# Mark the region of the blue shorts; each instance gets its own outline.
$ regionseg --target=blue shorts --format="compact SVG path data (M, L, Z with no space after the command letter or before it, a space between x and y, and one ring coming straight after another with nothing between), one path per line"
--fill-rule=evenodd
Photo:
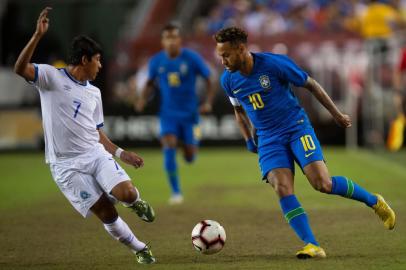
M160 136L168 135L170 134L176 136L178 140L181 140L184 144L189 145L198 145L201 135L200 129L198 124L198 120L187 120L179 118L160 116Z
M303 171L303 168L310 163L316 161L322 161L324 160L320 144L312 127L307 127L307 128L292 132L276 135L278 136L260 136L258 139L258 152L260 169L264 180L265 180L268 173L274 169L279 168L289 168L294 174L294 162L296 161Z

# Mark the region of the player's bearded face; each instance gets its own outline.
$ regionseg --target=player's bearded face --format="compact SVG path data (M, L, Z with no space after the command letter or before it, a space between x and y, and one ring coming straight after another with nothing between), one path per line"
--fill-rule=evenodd
M164 31L162 34L162 45L165 50L171 55L175 55L178 54L181 46L181 40L179 30L175 29L173 30Z
M217 43L216 49L217 53L220 57L223 64L225 68L231 72L234 72L241 69L243 56L240 47L237 45L233 45L229 42L224 42L226 43Z

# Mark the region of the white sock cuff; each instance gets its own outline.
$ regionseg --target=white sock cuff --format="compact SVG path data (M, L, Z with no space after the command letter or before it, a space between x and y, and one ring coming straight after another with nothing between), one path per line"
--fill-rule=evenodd
M117 228L121 228L123 223L125 222L119 217L121 216L118 216L116 220L114 222L110 223L104 223L104 227L109 230L113 230Z

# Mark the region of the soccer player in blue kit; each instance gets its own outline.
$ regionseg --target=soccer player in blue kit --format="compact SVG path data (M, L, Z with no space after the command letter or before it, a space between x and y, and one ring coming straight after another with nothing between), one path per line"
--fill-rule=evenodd
M259 163L263 177L275 190L280 200L280 205L285 218L288 223L305 245L296 255L298 259L317 258L325 258L326 254L317 241L311 230L306 213L294 194L294 160L298 163L311 185L317 190L324 193L338 195L365 203L369 207L374 209L376 214L382 219L386 228L392 230L395 225L395 213L385 201L381 195L370 193L345 176L330 176L324 160L320 145L308 117L291 90L291 85L307 88L325 108L330 112L337 124L348 129L351 125L350 117L340 112L323 88L318 83L286 56L270 53L250 53L247 48L247 34L241 29L233 27L223 29L216 33L214 37L217 43L216 50L226 69L221 78L221 84L233 105L237 122L246 141L248 150L259 155ZM255 132L258 137L258 147L254 140Z
M152 57L149 63L149 73L147 83L135 105L136 111L142 111L150 94L154 88L156 83L161 93L160 119L160 133L164 159L164 166L171 189L172 194L169 200L169 204L178 204L183 202L183 196L180 188L179 181L176 158L176 149L179 141L182 141L183 145L184 158L186 162L190 163L194 161L196 156L198 143L198 138L200 130L198 129L199 113L209 113L212 109L212 105L215 94L214 89L211 84L209 68L199 54L189 49L181 48L181 43L180 28L171 22L162 29L161 39L163 50ZM205 84L205 88L207 92L206 99L199 108L199 100L196 91L196 80L198 76L203 77Z

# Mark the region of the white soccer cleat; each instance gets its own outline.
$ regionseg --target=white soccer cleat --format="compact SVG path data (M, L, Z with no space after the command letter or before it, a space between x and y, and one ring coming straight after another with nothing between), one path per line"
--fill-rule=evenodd
M168 202L170 206L171 205L177 205L182 204L184 199L182 195L180 194L173 194L170 198Z

